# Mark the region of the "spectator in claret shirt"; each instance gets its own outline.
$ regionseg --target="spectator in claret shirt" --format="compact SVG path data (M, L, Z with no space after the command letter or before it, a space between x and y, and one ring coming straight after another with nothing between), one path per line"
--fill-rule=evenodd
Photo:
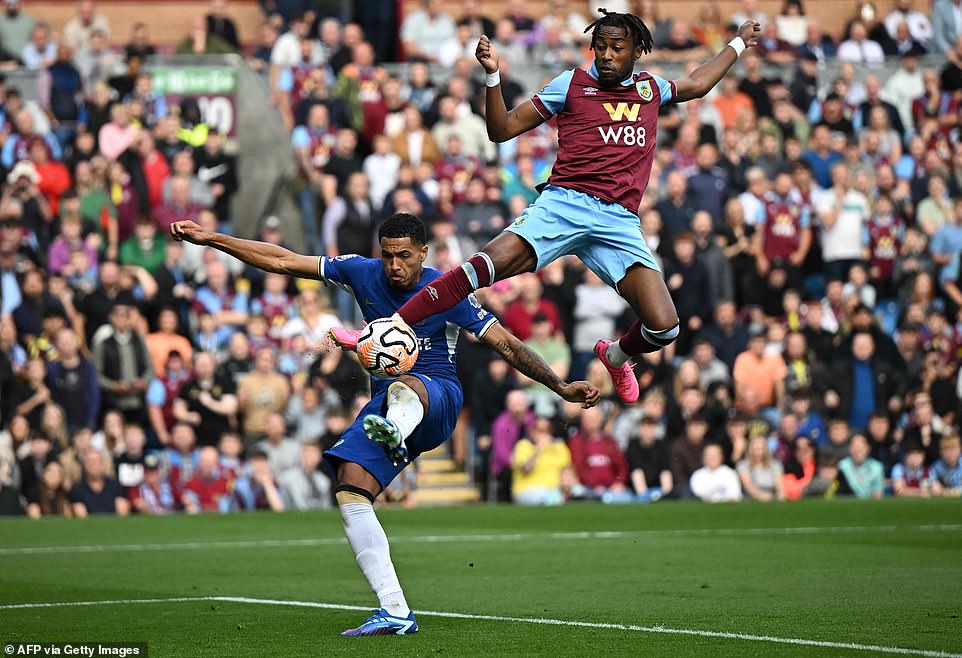
M608 501L627 499L632 496L628 487L627 463L616 441L604 431L604 414L596 407L583 411L578 432L570 438L568 443L575 472L580 482L588 489L594 497Z
M214 511L229 512L236 509L236 502L231 492L232 488L232 481L223 473L219 463L219 456L216 448L208 446L200 450L196 472L185 484L180 493L180 501L186 511L191 514Z

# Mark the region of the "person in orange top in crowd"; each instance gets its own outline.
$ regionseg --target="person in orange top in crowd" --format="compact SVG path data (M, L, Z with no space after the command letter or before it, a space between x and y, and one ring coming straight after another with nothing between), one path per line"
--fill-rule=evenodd
M49 146L42 137L36 136L30 139L28 149L28 156L38 175L37 188L46 199L51 209L53 216L57 216L61 196L73 186L70 173L66 166L61 162L52 159Z
M172 351L178 351L187 363L192 362L192 348L189 340L177 332L179 322L176 311L170 308L164 308L159 311L157 322L157 331L149 334L144 338L158 377L163 377L165 373L165 362Z
M785 466L785 473L783 477L783 486L785 497L789 500L796 500L801 498L807 484L811 482L816 472L816 461L814 444L808 436L798 436L794 442L793 456Z
M754 103L750 96L738 89L738 79L734 77L727 77L722 80L719 93L714 99L714 105L722 120L723 128L727 130L734 127L740 115L744 112L749 111L754 112Z
M780 406L784 396L784 381L788 371L783 358L777 354L766 354L767 334L764 328L753 328L750 334L747 350L741 353L736 359L733 371L733 378L735 385L736 404L740 405L749 390L757 395L757 404L762 407Z

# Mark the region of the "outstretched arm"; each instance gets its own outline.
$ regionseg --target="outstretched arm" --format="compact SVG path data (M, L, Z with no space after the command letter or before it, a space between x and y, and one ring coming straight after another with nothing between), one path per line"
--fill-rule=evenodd
M485 114L488 136L493 142L500 143L511 139L543 123L544 118L530 101L524 101L509 112L506 108L500 83L486 87L486 110ZM486 35L482 35L476 50L476 57L488 75L499 72L500 57Z
M738 59L738 53L730 46L726 46L723 50L709 60L693 70L688 77L675 81L676 87L675 102L683 102L706 95L727 73L731 67ZM754 21L747 21L739 28L738 36L742 38L746 47L752 47L758 44L757 33L761 31L760 24Z
M220 233L207 231L192 221L181 221L171 225L170 232L173 239L211 247L227 253L252 266L267 272L289 275L301 278L317 279L319 275L319 257L301 255L279 246L264 242L242 239Z
M600 398L599 391L589 383L584 381L569 383L564 381L554 373L545 361L499 323L494 323L480 339L501 355L504 360L524 375L546 386L567 401L581 403L585 409L597 404Z

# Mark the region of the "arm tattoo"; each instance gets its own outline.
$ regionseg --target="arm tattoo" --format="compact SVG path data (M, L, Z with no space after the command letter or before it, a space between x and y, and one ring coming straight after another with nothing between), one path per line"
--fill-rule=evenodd
M493 346L506 362L523 374L536 381L543 384L553 391L558 392L564 383L543 359L516 337L510 336L509 338L498 340Z

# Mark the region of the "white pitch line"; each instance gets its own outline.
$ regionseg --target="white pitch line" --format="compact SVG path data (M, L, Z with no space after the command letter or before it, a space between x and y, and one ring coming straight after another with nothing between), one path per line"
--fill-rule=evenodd
M586 540L684 536L735 536L837 534L872 532L914 532L957 531L962 530L962 524L928 524L926 525L902 526L897 525L814 527L699 529L569 532L546 533L464 534L407 536L402 535L390 538L391 544L414 543L451 543L504 542L538 540ZM328 538L261 540L209 541L170 543L37 546L0 548L0 556L84 553L168 551L174 550L293 547L308 547L347 544L344 537Z
M929 658L962 658L962 653L840 642L694 629L680 629L657 626L630 625L540 618L532 618L416 610L416 616L506 622L628 631L655 634L687 635L701 637L829 648L878 653L915 656L923 656ZM318 602L281 600L226 596L208 596L159 599L143 599L41 603L0 605L0 610L34 608L54 608L59 607L190 602L217 602L358 611L368 611L371 607Z

